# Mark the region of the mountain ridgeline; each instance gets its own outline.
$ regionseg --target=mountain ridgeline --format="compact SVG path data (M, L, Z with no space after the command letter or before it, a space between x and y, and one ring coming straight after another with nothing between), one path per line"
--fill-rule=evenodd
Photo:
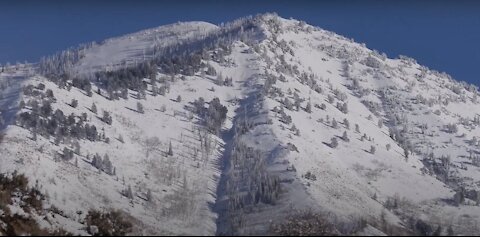
M37 63L1 67L0 82L0 235L41 234L106 235L260 235L474 235L480 233L480 111L478 87L452 79L449 75L428 68L405 56L393 59L352 40L293 19L284 19L273 13L242 18L219 26L204 22L176 23L69 49L43 58Z

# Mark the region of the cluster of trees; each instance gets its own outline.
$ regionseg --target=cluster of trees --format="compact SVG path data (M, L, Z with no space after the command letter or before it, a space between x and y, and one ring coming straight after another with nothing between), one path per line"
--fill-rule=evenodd
M85 55L85 50L96 44L94 43L87 44L81 45L77 48L71 48L58 53L51 56L41 58L38 67L39 73L43 75L58 75L71 73L70 72L71 67L82 59Z
M110 175L115 175L116 171L115 167L113 167L112 162L111 162L109 157L108 154L105 154L103 158L102 158L98 153L94 155L91 162L92 166Z
M24 105L31 107L30 111L23 112L16 116L16 124L31 131L34 135L38 134L48 139L51 135L55 137L55 143L58 144L68 138L83 139L87 139L91 141L97 141L100 137L95 126L86 123L87 118L87 114L83 113L80 117L73 114L66 116L63 111L58 109L53 111L50 100L43 100L41 105L36 99L27 101L29 102Z
M277 108L276 106L274 111L274 112L278 112L279 117L279 121L288 125L288 124L292 123L292 117L289 115L287 115L283 108L284 107L280 107L280 109L276 109Z
M448 124L447 123L444 127L444 130L448 133L452 133L454 134L458 132L458 128L456 124L452 123Z
M137 91L141 94L146 94L147 84L144 80L144 78L150 78L154 80L156 77L157 70L156 66L148 62L139 64L135 67L124 68L116 71L100 71L95 73L95 77L97 82L99 86L103 87L107 92L108 98L113 99L117 99L122 98L126 99L128 95L128 89L132 90Z
M231 77L226 77L224 78L220 73L217 77L216 84L220 86L233 86L233 78Z
M80 89L86 92L87 96L91 97L93 94L92 89L92 85L90 81L86 78L79 78L77 77L72 79L72 86Z
M22 89L24 95L29 96L38 97L42 99L46 99L51 101L55 101L56 100L54 96L53 92L51 89L47 89L44 93L43 90L45 90L45 86L43 83L39 83L35 88L35 86L30 84L31 85L24 86Z
M369 110L369 111L373 113L374 115L379 116L381 111L382 105L376 102L371 101L367 100L363 100L361 101Z
M204 120L206 126L209 131L215 134L219 134L221 128L227 117L227 107L221 104L219 98L216 97L209 102L208 108L204 107L205 102L202 96L198 99L193 102L194 107L194 111L198 114L198 116Z
M379 68L383 65L382 64L376 57L372 56L370 56L366 57L363 61L363 62L366 66L378 69Z
M263 163L265 162L260 152L240 142L236 142L234 152L233 152L231 161L235 171L233 171L239 175L232 176L230 182L229 188L232 193L243 184L247 178L249 181L250 185L246 187L246 192L242 195L233 195L230 200L229 207L233 211L238 210L249 205L255 205L259 203L271 204L274 205L280 193L280 183L278 177L274 177L268 174Z
M297 65L292 65L287 63L283 54L278 57L278 58L280 61L280 63L276 65L275 70L276 71L280 73L283 73L292 76L299 75L300 73L300 72Z
M436 175L437 178L443 182L446 183L449 181L450 175L451 160L450 156L441 155L443 156L436 158L432 152L428 156L423 159L422 160L423 165L424 163L423 171L431 175Z
M337 109L338 109L345 114L349 113L348 112L348 106L346 102L343 103L337 102L337 106L336 104Z

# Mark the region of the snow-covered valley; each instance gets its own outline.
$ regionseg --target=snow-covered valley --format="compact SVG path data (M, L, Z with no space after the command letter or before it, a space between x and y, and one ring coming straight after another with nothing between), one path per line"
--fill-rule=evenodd
M31 218L45 231L61 230L78 235L110 234L169 235L286 235L302 229L304 234L377 235L451 235L478 234L480 217L480 168L478 87L451 79L449 75L429 69L404 56L393 59L354 41L297 20L281 18L273 13L244 18L221 26L200 22L178 23L107 40L100 44L88 44L45 58L37 64L19 65L3 68L0 74L1 133L0 138L0 172L8 177L23 174L28 181L28 186L42 195L41 208L29 208L29 195L14 189L8 192L0 184L0 234L29 234L21 225L11 223L9 216L18 215Z

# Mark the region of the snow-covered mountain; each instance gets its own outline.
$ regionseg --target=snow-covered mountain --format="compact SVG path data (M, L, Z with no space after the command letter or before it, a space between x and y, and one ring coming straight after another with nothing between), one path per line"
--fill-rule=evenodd
M0 178L0 234L45 233L64 231L75 234L166 234L170 235L277 234L320 233L349 235L412 234L479 234L480 170L478 87L451 79L449 75L432 70L407 57L393 59L352 40L293 19L284 19L274 14L264 14L217 26L203 22L178 23L78 47L45 58L37 64L7 67L0 72L1 98L0 173L5 173Z

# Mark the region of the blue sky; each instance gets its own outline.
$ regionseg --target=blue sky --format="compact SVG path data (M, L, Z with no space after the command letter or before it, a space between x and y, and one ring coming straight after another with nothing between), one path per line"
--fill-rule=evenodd
M50 0L42 1L0 0L0 63L23 61L35 62L42 56L85 42L95 41L173 22L197 20L206 21L216 24L229 21L243 16L267 12L276 12L281 16L287 18L292 17L354 39L358 42L365 42L367 47L381 51L392 57L402 54L415 58L419 62L433 69L447 72L457 79L480 85L480 77L477 72L480 65L480 1L318 1L270 1L266 0L218 1L129 1L125 0L109 1L70 1Z

